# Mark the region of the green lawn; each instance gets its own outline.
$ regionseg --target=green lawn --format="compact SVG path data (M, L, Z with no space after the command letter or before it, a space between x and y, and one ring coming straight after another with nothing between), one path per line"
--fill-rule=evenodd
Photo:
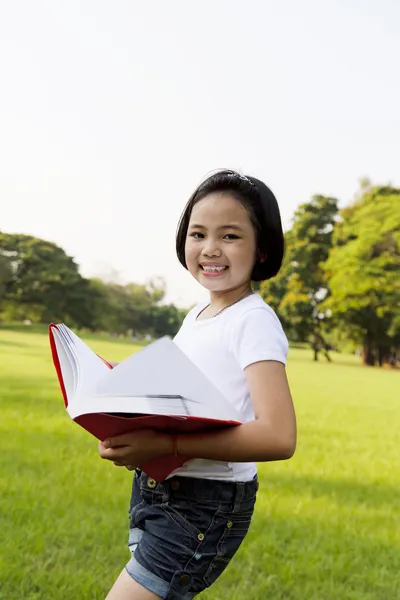
M310 362L311 354L304 350L292 350L288 370L298 415L299 441L296 456L289 462L260 465L260 490L255 519L245 544L226 572L210 591L200 597L205 600L352 600L399 600L400 591L400 373L392 371L364 368L353 358L335 354L333 364ZM65 412L52 365L46 334L2 330L0 334L0 599L5 600L101 600L129 556L125 547L131 473L98 459L96 440L71 422ZM132 344L91 338L90 346L111 361L123 359L136 349Z

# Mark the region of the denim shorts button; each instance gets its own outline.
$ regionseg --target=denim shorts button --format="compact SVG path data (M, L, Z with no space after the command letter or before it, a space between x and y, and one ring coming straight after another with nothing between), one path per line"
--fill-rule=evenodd
M183 586L186 585L188 585L190 581L190 577L191 576L183 574L185 575L181 575L179 579L179 584Z
M232 521L228 521L227 526L229 528L231 528L233 525Z
M199 541L203 541L205 537L203 533L199 533L197 537Z
M157 483L154 479L150 478L147 479L147 484L149 488L155 488L157 484Z
M174 491L178 491L180 489L180 485L179 481L175 480L174 479L171 483L171 489Z

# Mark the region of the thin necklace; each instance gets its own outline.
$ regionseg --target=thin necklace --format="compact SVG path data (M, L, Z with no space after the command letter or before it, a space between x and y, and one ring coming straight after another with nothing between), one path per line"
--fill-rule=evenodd
M213 315L209 318L214 318L221 314L223 311L239 302L245 298L253 294L253 290L249 290L232 303L227 305L218 311ZM210 303L202 309L198 314L196 318L197 321L199 317L210 305Z

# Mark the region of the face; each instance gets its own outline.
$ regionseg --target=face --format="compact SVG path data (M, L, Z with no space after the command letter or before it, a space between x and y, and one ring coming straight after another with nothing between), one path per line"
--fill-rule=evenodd
M223 292L232 290L251 283L251 275L256 259L256 235L248 211L228 192L210 193L193 207L187 233L185 248L186 263L189 271L200 284L211 292Z

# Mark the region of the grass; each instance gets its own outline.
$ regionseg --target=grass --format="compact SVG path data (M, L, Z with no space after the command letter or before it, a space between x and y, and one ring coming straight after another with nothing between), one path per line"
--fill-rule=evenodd
M334 363L313 363L309 351L297 349L291 352L288 370L298 415L299 441L297 453L291 461L260 465L260 489L255 518L245 543L228 569L212 588L201 596L202 600L325 600L395 600L400 598L400 441L399 372L360 367L355 358L333 354ZM127 558L126 542L131 474L102 461L97 457L96 440L71 422L65 413L51 361L46 333L2 330L0 334L0 533L0 600L102 600ZM133 344L92 338L89 345L109 360L121 360L136 350Z

